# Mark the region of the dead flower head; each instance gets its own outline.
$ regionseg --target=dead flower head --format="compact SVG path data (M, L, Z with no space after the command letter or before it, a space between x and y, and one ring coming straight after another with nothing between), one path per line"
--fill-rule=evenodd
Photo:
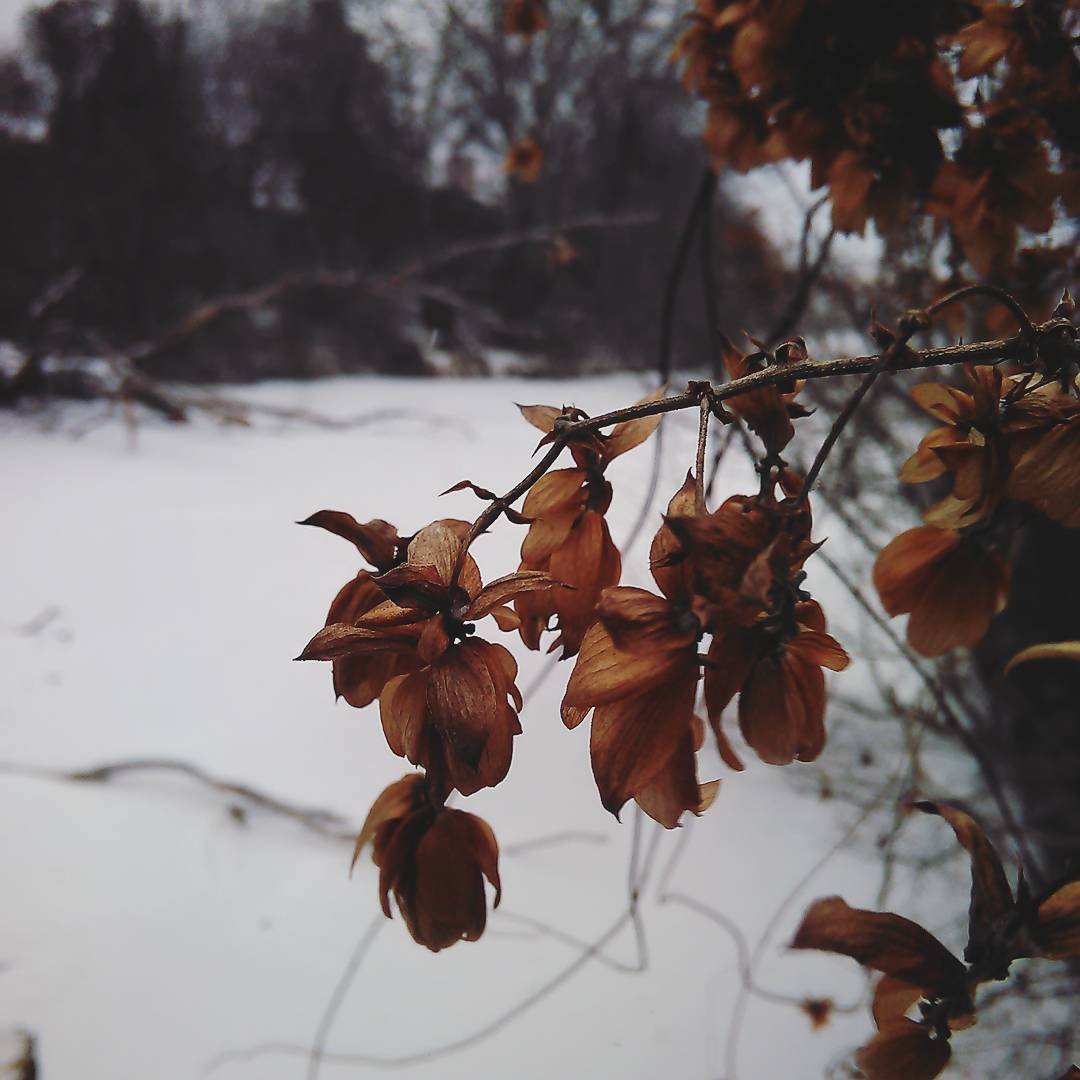
M680 572L654 568L654 577L664 595L658 596L642 589L625 587L605 588L596 611L597 620L586 634L563 700L562 715L567 727L574 728L592 711L591 752L593 771L603 805L617 817L626 800L634 798L644 811L667 828L674 828L686 810L701 814L714 799L719 782L698 784L695 757L704 737L704 723L693 714L699 677L698 642L703 629L692 608L692 597ZM668 514L677 515L693 511L694 487L690 478L671 501ZM654 542L654 553L675 543L666 525Z
M725 403L730 410L742 418L761 439L770 455L778 456L795 435L792 420L810 415L809 411L796 401L798 387L792 379L791 386L783 388L776 384L761 387L729 398ZM722 359L729 379L735 380L765 369L768 364L799 362L807 358L805 343L801 338L794 338L782 344L770 355L760 342L753 341L758 350L749 354L742 354L725 336L721 335Z
M1062 397L1057 403L1058 421L1040 436L1018 459L1009 478L1008 492L1013 497L1028 503L1050 518L1069 528L1080 528L1080 402Z
M890 615L910 614L907 630L908 643L922 655L935 658L956 647L973 646L982 638L994 616L1004 609L1008 596L1008 566L998 553L983 546L977 538L949 529L926 525L901 533L882 550L874 565L873 579L883 606Z
M932 935L917 924L898 915L850 908L839 896L816 901L807 912L790 947L798 949L817 949L850 956L865 966L884 973L873 998L873 1015L878 1031L875 1037L858 1051L856 1061L868 1080L932 1080L943 1070L951 1057L950 1032L970 1024L973 1010L966 984L966 967ZM907 1011L923 998L939 1004L932 1018L908 1019Z
M513 737L521 731L517 716L522 700L515 684L517 666L507 649L474 636L474 621L491 614L503 629L516 629L520 621L506 603L526 591L550 589L552 582L548 574L531 570L511 574L483 586L475 561L461 550L470 527L467 522L447 519L429 525L410 540L406 561L374 580L387 598L350 625L332 624L314 637L300 659L327 659L397 650L408 644L421 660L417 670L391 677L382 689L379 700L383 729L392 751L427 769L433 783L444 783L466 794L498 783L509 769ZM457 581L452 580L459 561L461 568Z
M379 889L383 914L391 918L390 898L391 892L414 940L436 952L463 940L476 941L483 933L487 916L485 878L495 889L494 908L501 898L497 843L489 825L477 816L445 807L430 796L427 780L421 773L407 776L385 789L372 806L355 845L353 865L369 841L373 845L372 858L379 870Z
M621 557L611 538L605 516L612 497L612 487L603 474L612 460L644 442L660 423L657 415L616 424L609 435L589 432L568 442L576 467L548 472L531 488L521 511L532 522L522 545L520 571L546 571L559 586L519 597L514 604L521 621L521 638L529 649L539 649L541 634L553 624L559 635L550 648L561 647L563 658L577 654L603 589L616 585L621 577ZM545 434L540 446L554 441L560 425L585 417L579 410L536 405L520 407L525 418ZM639 404L662 398L662 389L644 398Z
M910 483L926 482L950 473L953 478L953 492L923 514L927 524L958 529L986 518L1008 492L1011 463L1031 442L1039 429L1051 423L1051 413L1043 397L1016 394L1017 382L1005 378L997 367L967 365L964 370L971 392L940 383L925 383L913 387L912 396L919 406L943 424L923 437L917 450L901 467L900 480Z
M1062 959L1080 956L1080 882L1069 882L1039 901L1030 897L1021 874L1016 899L994 846L972 817L948 803L916 802L912 808L943 817L970 858L972 883L969 908L968 937L963 963L923 927L896 914L853 909L839 897L822 898L810 906L791 946L843 954L882 974L873 998L873 1015L878 1034L857 1052L856 1063L869 1080L932 1080L944 1070L951 1057L950 1036L975 1024L975 992L982 982L1006 980L1013 960L1033 956ZM909 1016L916 1004L918 1020Z
M789 607L760 615L748 626L736 619L719 620L714 627L705 679L706 701L711 722L718 728L723 711L738 690L738 717L741 733L763 762L780 765L817 759L827 741L824 722L826 700L823 667L842 672L851 661L846 652L827 632L821 606L812 600L799 600Z
M422 665L411 640L402 640L399 648L341 656L332 661L332 674L335 697L343 697L352 707L363 708L377 698L386 682L393 676L418 669ZM395 526L378 519L361 524L348 513L322 510L299 523L323 528L353 543L367 562L379 572L386 572L403 560L408 539L399 537ZM326 625L354 625L368 612L387 598L375 582L371 571L363 569L340 589L327 614Z
M810 516L807 507L794 514L770 498L734 496L713 513L694 519L671 519L669 523L682 542L683 555L690 564L695 591L705 600L704 623L713 637L706 657L705 698L710 723L723 747L722 714L738 692L738 716L742 735L762 760L774 764L814 760L824 747L825 682L822 667L843 671L850 661L845 651L826 631L822 608L802 589L804 561L817 547L810 539Z

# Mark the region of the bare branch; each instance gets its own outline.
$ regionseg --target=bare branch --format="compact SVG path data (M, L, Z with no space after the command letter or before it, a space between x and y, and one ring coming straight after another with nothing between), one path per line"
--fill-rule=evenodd
M1024 334L1005 339L922 350L891 348L880 354L816 361L811 359L781 366L770 366L739 379L710 388L709 395L714 404L764 386L845 375L873 373L874 379L888 365L890 371L912 370L966 363L989 364L1031 356L1031 345ZM570 421L560 425L550 446L536 466L504 495L492 501L475 521L459 553L452 580L455 585L470 545L546 473L566 445L578 435L590 433L623 421L664 414L698 406L703 392L697 388L661 400L641 403L582 420ZM1070 346L1080 357L1080 342ZM838 436L844 424L838 424L832 442ZM845 421L858 405L845 410ZM870 387L865 384L860 399Z

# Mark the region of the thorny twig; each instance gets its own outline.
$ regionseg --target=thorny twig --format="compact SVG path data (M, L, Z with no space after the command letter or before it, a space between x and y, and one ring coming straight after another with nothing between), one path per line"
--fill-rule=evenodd
M697 514L705 513L705 483L704 479L706 447L709 420L711 413L711 404L708 395L702 395L699 408L699 430L695 462L695 507Z
M799 380L829 378L844 375L873 373L875 379L887 364L890 371L905 371L965 363L988 364L1030 356L1031 346L1025 335L1017 335L1010 338L920 350L894 348L895 343L883 353L818 361L810 359L790 364L770 366L736 380L711 387L709 393L714 405L757 388ZM551 444L536 466L504 495L490 502L473 524L460 551L450 582L455 586L470 545L547 472L567 444L575 438L624 421L660 415L700 405L700 389L691 390L656 401L640 403L581 420L568 420L557 427ZM845 409L844 424L870 387L865 380L856 392L858 398L850 409ZM829 443L830 448L843 428L840 423ZM825 457L819 455L818 472Z

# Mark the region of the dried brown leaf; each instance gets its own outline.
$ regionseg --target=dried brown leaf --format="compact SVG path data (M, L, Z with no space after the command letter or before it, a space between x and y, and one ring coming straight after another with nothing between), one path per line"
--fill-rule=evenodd
M345 512L322 510L297 523L322 528L353 543L365 559L377 569L384 570L393 565L396 557L398 534L396 527L380 519L374 519L361 525L353 516Z
M307 644L296 660L329 660L356 654L395 650L405 650L415 645L415 637L404 634L389 635L385 632L352 626L347 624L330 624L318 632Z
M969 919L969 937L965 957L969 963L976 963L984 954L986 949L1013 916L1015 905L1011 889L999 856L986 834L968 814L948 804L929 801L920 801L913 804L915 808L927 813L941 816L951 827L959 843L970 854L972 879Z
M535 570L522 570L494 580L483 588L466 611L465 617L469 619L478 619L488 614L495 608L524 593L547 590L559 584L547 572Z
M817 900L808 910L791 944L791 948L823 950L849 956L865 966L902 980L938 996L945 996L963 989L966 969L934 936L917 924L898 915L851 908L840 896Z

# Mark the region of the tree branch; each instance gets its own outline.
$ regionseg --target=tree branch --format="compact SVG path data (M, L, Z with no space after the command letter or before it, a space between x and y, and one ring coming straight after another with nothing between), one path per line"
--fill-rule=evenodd
M884 353L819 361L810 359L792 364L774 365L721 385L713 385L705 391L714 404L759 388L799 380L819 379L845 375L873 373L875 378L888 364L888 371L905 371L962 364L993 364L1030 357L1039 340L1052 322L1036 328L1034 342L1025 334L983 342L918 350L898 348L895 342ZM693 389L656 401L640 403L581 420L561 422L554 433L554 441L534 468L505 494L490 503L474 522L459 553L450 583L455 586L468 550L477 537L484 532L546 473L566 445L577 436L592 433L621 422L699 407L703 391L699 382ZM1080 342L1072 342L1070 348L1080 359Z

